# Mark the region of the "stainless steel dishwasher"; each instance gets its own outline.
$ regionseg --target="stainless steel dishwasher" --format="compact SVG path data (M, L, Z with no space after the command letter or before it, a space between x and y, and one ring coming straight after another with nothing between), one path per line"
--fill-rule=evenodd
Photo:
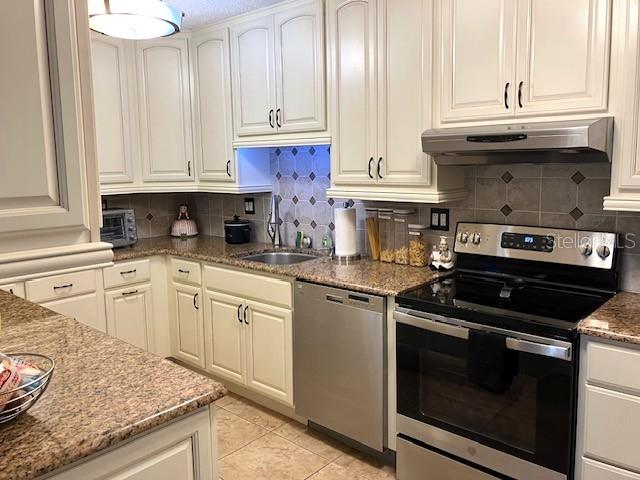
M295 291L295 309L293 330L294 376L294 400L296 413L312 422L381 452L386 444L387 417L386 406L386 349L385 298L297 281Z

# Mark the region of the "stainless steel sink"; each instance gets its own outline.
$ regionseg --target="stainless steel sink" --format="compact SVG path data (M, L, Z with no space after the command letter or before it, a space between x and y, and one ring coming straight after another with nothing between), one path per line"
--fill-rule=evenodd
M318 258L313 255L288 252L265 252L258 254L254 254L241 257L242 260L250 261L274 265L290 265L304 262Z

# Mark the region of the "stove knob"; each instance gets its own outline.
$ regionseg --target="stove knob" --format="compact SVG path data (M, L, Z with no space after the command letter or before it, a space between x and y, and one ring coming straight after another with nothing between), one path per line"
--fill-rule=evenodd
M611 253L610 248L604 245L602 245L598 247L596 251L599 257L603 259L603 260L607 258Z
M459 240L462 244L466 244L468 242L469 238L469 234L466 232L461 232L459 235Z
M593 251L591 244L587 243L585 243L580 246L580 250L583 256L587 257L591 255Z
M472 240L473 244L478 245L479 245L481 241L481 237L480 234L476 233L475 232L472 236Z

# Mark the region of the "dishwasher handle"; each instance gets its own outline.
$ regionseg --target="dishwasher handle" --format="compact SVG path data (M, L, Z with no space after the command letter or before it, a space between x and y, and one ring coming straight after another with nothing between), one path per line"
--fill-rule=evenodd
M342 304L344 303L344 299L341 297L336 295L328 294L326 296L326 301L336 303Z

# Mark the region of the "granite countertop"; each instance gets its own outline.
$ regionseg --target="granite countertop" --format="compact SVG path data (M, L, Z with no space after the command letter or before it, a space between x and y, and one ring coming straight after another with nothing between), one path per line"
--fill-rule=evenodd
M225 243L224 238L201 235L184 241L170 236L139 240L133 248L114 249L114 261L121 261L150 256L166 254L208 262L229 265L289 277L335 287L373 294L395 296L405 291L431 281L442 275L427 268L422 268L384 263L367 259L363 259L351 265L339 265L317 251L304 250L304 252L320 255L317 259L293 265L271 265L243 260L239 257L250 254L274 250L270 244L254 243L239 245L230 245ZM281 248L282 251L297 251L290 248Z
M40 400L26 413L12 422L0 425L0 444L2 448L0 459L0 480L14 480L31 479L58 469L211 403L227 393L221 384L130 345L49 310L0 291L0 314L3 322L0 337L0 349L3 353L32 352L47 355L56 360L56 368L48 389Z
M579 332L586 335L608 339L630 343L640 344L640 294L625 292L621 292L615 296L580 323L578 328Z

